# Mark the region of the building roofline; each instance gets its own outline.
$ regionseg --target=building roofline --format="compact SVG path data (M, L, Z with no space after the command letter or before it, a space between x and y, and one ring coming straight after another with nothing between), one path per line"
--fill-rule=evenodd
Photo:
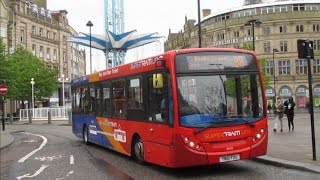
M247 6L234 7L220 11L212 13L212 14L202 18L201 21L202 22L213 17L214 17L227 13L239 11L243 10L256 8L263 7L273 6L280 5L300 4L320 4L319 0L290 0L286 1L281 1L269 2L265 2L261 4L245 5Z

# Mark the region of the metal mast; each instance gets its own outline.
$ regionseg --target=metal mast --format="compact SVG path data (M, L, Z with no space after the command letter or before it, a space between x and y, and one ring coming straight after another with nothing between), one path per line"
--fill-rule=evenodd
M104 6L105 16L105 32L111 31L112 33L117 34L123 34L124 32L124 7L123 0L105 0ZM106 66L107 68L116 66L124 63L125 52L119 49L107 49L105 53L106 57Z

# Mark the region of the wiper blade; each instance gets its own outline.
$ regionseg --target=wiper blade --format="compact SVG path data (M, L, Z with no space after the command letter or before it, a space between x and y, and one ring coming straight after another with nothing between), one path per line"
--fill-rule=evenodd
M224 120L222 121L214 121L210 123L210 125L203 127L194 131L195 136L196 135L205 130L212 127L215 127L214 123L215 124L217 123L230 122L230 120ZM256 125L242 118L244 117L241 115L236 115L234 116L225 116L221 118L238 118L242 121L244 122L252 128L256 127L254 126Z
M214 123L215 124L218 123L229 122L227 121L223 120L225 121L214 121L210 123L210 125L203 127L194 131L195 136L197 134L198 134L203 131L211 127L215 127Z
M239 118L239 119L247 124L252 128L256 127L255 126L252 122L246 121L248 120L243 119L243 115L237 115L233 116L224 116L227 118Z

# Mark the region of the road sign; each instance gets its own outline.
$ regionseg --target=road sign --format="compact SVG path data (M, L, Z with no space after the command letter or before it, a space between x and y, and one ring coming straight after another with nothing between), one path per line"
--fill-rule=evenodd
M0 86L0 93L1 95L5 95L7 93L8 89L6 85L2 84Z

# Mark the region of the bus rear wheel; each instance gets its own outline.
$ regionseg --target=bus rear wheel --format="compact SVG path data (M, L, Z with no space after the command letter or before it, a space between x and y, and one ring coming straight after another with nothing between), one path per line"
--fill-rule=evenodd
M89 140L88 139L88 132L89 134L88 129L86 125L83 127L83 142L88 145L90 144Z
M144 162L144 152L143 143L140 137L136 137L134 141L133 150L133 156L136 161L141 164L145 163Z

